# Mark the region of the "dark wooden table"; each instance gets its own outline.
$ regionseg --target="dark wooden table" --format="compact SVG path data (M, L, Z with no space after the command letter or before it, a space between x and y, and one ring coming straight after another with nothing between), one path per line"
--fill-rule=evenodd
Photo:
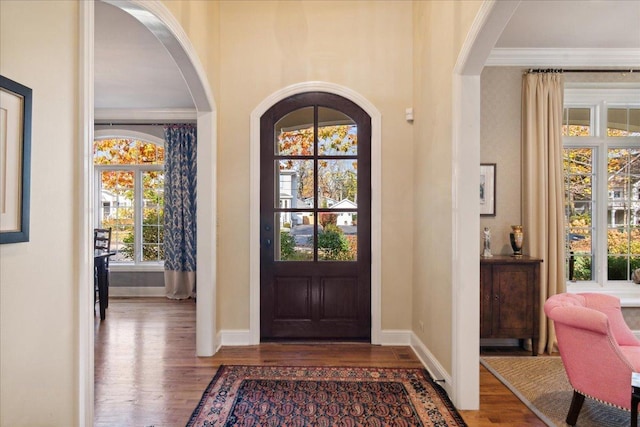
M106 308L108 307L109 281L109 271L107 267L109 257L115 255L115 252L95 250L94 253L94 278L98 288L98 295L100 314L100 319L104 320L106 316Z

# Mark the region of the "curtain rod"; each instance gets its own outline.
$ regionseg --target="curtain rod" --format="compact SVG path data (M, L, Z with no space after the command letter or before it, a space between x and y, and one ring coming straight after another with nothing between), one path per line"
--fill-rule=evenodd
M551 68L547 69L529 69L526 74L533 73L630 73L639 72L639 69L556 69Z

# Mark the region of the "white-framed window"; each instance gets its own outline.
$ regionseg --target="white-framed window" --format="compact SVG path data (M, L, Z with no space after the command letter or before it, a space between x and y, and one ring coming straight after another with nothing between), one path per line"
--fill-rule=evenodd
M640 87L614 87L596 88L585 86L565 88L563 126L566 229L566 275L569 290L581 291L600 290L621 294L636 294L640 297L640 288L629 280L633 270L640 267Z
M164 144L157 138L150 136L146 139L143 135L135 137L126 136L118 137L97 137L94 141L95 201L97 217L95 223L98 228L112 228L111 250L116 251L116 255L112 257L113 266L162 266L164 258L163 240L164 232Z

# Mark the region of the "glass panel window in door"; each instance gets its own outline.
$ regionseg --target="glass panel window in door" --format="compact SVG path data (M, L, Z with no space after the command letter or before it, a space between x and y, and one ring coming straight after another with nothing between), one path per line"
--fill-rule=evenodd
M319 156L328 155L357 155L357 126L353 120L348 116L341 112L333 109L322 107L318 107L318 152Z
M274 223L276 227L275 239L276 238L274 254L275 261L313 261L314 255L314 216L312 212L280 212L275 214Z
M357 209L358 196L357 191L358 178L357 173L357 160L353 159L319 159L318 164L318 193L317 195L319 208L339 208L338 203L345 204L342 208Z
M314 107L306 107L294 111L287 114L276 123L274 127L275 154L279 156L310 156L314 155Z
M318 241L318 260L323 261L357 261L357 212L351 211L319 212Z
M275 208L289 209L314 208L314 175L313 160L308 160L288 159L286 160L276 160L275 164L277 184L274 203Z

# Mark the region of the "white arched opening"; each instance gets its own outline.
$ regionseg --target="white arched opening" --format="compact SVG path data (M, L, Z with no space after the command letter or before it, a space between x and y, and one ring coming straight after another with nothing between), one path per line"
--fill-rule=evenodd
M183 76L191 94L197 111L198 148L197 159L199 166L198 170L197 247L197 274L198 292L196 322L196 351L198 356L212 356L216 349L216 231L216 115L215 104L206 75L196 52L179 23L159 0L103 0L130 14L154 34L174 59ZM94 117L94 74L93 69L94 47L94 2L79 2L80 20L80 93L79 128L80 150L78 169L81 183L78 193L80 212L76 231L80 241L79 251L78 298L78 407L77 424L83 426L93 426L94 382L93 295L90 287L85 284L92 282L92 270L93 202L94 177L92 171L92 153Z
M452 298L453 352L452 357L453 401L458 409L478 410L479 406L479 329L478 325L480 301L479 290L480 273L477 249L477 237L480 233L478 198L480 154L480 75L488 56L519 3L488 0L483 3L464 44L454 69L453 88L453 120L452 191L453 209ZM470 174L475 169L478 173Z
M362 108L371 118L371 248L372 252L371 277L371 340L373 344L381 344L381 114L373 104L356 92L337 84L313 81L291 85L272 94L260 103L251 113L250 138L250 296L250 328L247 340L252 344L258 344L260 340L260 219L260 118L271 106L284 99L297 94L315 91L326 92L339 95L352 101Z

